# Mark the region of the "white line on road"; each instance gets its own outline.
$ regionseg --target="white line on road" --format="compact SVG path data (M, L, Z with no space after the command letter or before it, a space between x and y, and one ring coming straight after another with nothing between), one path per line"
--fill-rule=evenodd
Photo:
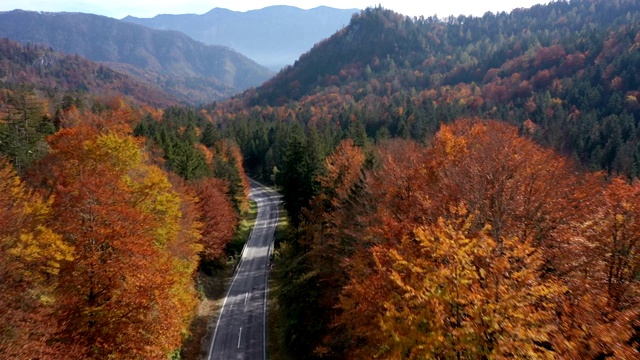
M238 339L238 343L237 348L241 347L240 346L241 341L242 327L240 327L239 332Z
M246 307L247 303L247 302L249 294L248 291L246 294L245 292L245 297L244 304Z
M235 271L233 278L225 296L220 313L219 317L217 321L210 347L209 352L207 359L211 360L211 356L213 351L214 346L221 319L224 312L224 309L230 294L232 288L238 276L239 272ZM241 266L244 261L244 253L247 246L244 246L242 251L240 260L236 268L237 270ZM247 241L253 236L253 228L249 239ZM230 304L231 308L233 307L233 304Z

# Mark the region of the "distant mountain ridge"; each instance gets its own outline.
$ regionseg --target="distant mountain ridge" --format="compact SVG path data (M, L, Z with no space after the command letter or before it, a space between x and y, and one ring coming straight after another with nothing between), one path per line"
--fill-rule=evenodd
M100 64L76 55L67 55L40 45L23 45L5 38L0 38L0 89L26 87L47 94L74 94L83 93L94 97L107 96L122 96L132 103L149 105L157 107L165 107L179 104L176 99L160 89L150 86Z
M189 14L179 15L159 15L153 18L140 18L129 16L122 20L162 30L178 30L204 43L227 46L236 50L259 63L276 71L287 65L291 65L304 53L308 51L317 43L333 34L348 24L352 16L361 11L357 9L337 9L323 6L307 10L289 6L272 6L257 10L238 12L220 8L215 8L202 15Z
M4 37L23 43L44 44L69 54L79 54L95 61L100 61L163 89L186 103L204 103L224 98L247 88L259 85L272 76L273 72L233 50L223 46L212 46L196 41L177 31L162 31L102 16L79 13L49 13L16 10L0 13L0 37Z

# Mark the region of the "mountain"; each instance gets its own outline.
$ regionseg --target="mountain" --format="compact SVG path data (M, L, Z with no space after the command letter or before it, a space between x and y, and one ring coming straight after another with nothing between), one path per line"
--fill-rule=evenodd
M377 133L420 139L435 132L441 123L467 116L499 119L521 126L539 141L578 159L587 167L640 176L640 126L640 34L640 0L584 0L570 2L560 1L505 13L488 13L481 17L459 17L414 19L380 8L369 8L353 18L349 25L305 54L294 64L260 87L234 100L233 110L241 102L250 108L257 106L285 106L296 110L298 118L309 114L304 123L316 117L344 122L352 114L364 125L368 136L375 139Z
M216 100L253 86L257 86L272 76L272 72L237 52L226 47L206 45L176 31L160 31L102 16L79 13L47 13L16 10L0 13L0 37L5 37L23 43L40 43L70 54L78 54L120 70L148 83L158 86L184 102L193 104Z
M48 47L30 44L24 45L5 39L0 39L0 88L27 88L55 96L84 93L94 97L107 96L123 96L133 103L150 105L156 107L165 107L178 104L178 100L158 88L148 85L100 64L76 55L68 55L55 51Z
M243 12L237 12L217 7L202 15L189 14L179 15L159 15L153 18L139 18L128 16L122 20L158 29L180 31L204 43L228 46L246 55L257 62L278 72L284 66L292 64L302 54L312 48L314 44L332 35L350 22L350 17L361 10L353 9L342 10L323 6L308 10L287 6L273 6L262 9Z

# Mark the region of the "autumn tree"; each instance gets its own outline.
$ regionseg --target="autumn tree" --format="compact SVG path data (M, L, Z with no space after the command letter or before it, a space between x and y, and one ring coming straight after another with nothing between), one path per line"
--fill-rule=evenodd
M498 241L504 237L514 237L534 240L535 246L545 248L548 270L560 268L568 250L567 243L560 239L558 234L569 227L572 220L581 218L584 214L581 205L585 205L591 193L584 193L579 190L591 181L587 176L579 177L571 163L552 151L541 147L530 140L518 135L517 129L504 123L463 120L443 127L436 137L430 150L437 173L437 180L429 197L438 214L447 213L447 208L463 202L468 205L478 223L476 229L481 229L488 223L491 227L492 237ZM566 213L567 207L575 210Z
M95 128L80 126L62 130L50 139L51 155L44 160L53 175L47 184L55 196L52 206L58 220L53 227L75 250L74 261L66 262L60 269L61 280L57 287L59 328L56 344L66 352L79 357L102 358L109 356L136 358L162 358L180 346L182 331L186 331L185 319L189 314L171 309L181 305L184 297L178 284L191 278L200 248L192 244L192 253L181 260L171 251L181 231L181 200L160 168L144 164L144 156L133 138L115 133L99 133ZM180 261L194 264L185 268Z
M228 194L231 199L236 210L241 214L249 210L249 198L250 186L243 165L243 157L239 147L233 141L227 140L221 140L214 145L214 153L211 165L213 169L213 175L219 179L227 181L228 187Z
M587 357L610 356L618 358L632 358L637 357L640 345L638 338L638 321L640 321L640 283L637 275L640 270L640 245L638 233L640 202L640 188L637 182L630 184L623 179L616 177L607 184L598 184L590 190L594 199L581 219L574 223L574 231L567 234L567 240L576 248L575 255L567 265L564 277L571 291L567 295L565 301L565 310L560 318L567 341L567 346L560 349L563 356L572 357Z
M27 188L17 175L8 161L0 157L0 279L0 306L3 310L0 314L0 352L6 358L54 358L58 355L47 345L54 333L56 324L53 320L56 298L53 290L63 263L73 260L73 247L63 241L62 237L51 229L48 224L52 216L51 203Z
M167 344L174 352L178 350L184 339L189 336L189 331L198 302L198 294L194 282L194 276L201 259L200 255L203 251L205 245L203 241L206 232L205 225L202 221L201 209L198 205L199 199L195 190L181 178L174 174L168 174L168 178L179 202L179 215L177 232L164 247L165 252L171 265L171 287L165 296L159 298L159 320L167 328L173 329L173 333L165 337Z
M542 278L542 253L531 246L530 242L514 238L497 241L491 238L489 226L479 232L472 230L473 216L462 207L457 209L459 218L454 220L439 219L435 224L422 226L414 230L413 235L394 242L375 246L371 249L374 267L371 274L361 282L353 282L345 288L340 303L343 313L340 319L348 328L352 337L371 345L353 347L350 358L377 357L399 359L445 358L479 359L488 358L553 358L553 352L545 347L553 331L554 299L564 289L557 281ZM362 310L379 310L373 314Z
M203 249L201 255L202 259L206 261L212 261L217 259L224 254L225 247L231 240L234 234L237 221L237 216L232 203L227 196L228 190L228 186L226 182L222 180L214 178L208 178L199 181L194 184L195 192L197 196L197 204L200 215L200 220L203 225L203 236L201 241Z
M583 213L577 211L569 217L563 209L579 204L575 179L570 167L558 156L519 136L515 128L500 123L463 120L442 128L428 148L409 142L388 142L378 152L379 166L368 176L367 189L375 203L365 205L375 209L366 221L368 225L359 237L362 248L347 261L348 282L341 296L340 307L342 312L335 324L348 327L352 344L350 353L355 358L378 356L394 358L453 357L472 358L517 356L552 357L550 350L558 332L553 310L559 301L565 285L552 274L559 269L560 249L567 249L554 233Z

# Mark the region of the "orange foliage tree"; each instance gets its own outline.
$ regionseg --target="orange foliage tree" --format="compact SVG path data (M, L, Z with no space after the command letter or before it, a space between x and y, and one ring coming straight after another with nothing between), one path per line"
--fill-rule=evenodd
M448 207L464 202L473 214L479 229L490 223L493 238L498 241L504 237L516 236L521 239L531 239L538 245L554 248L560 246L551 235L556 230L574 218L578 218L583 215L578 211L567 213L564 209L577 207L584 199L576 196L579 185L587 181L577 177L576 173L568 162L552 151L546 149L519 135L516 128L503 123L462 120L443 127L437 135L429 152L437 177L430 195L430 203L437 207L437 214L445 213Z
M218 259L224 252L226 246L231 240L234 234L237 221L237 215L231 202L227 196L228 186L226 182L222 180L214 178L207 178L196 182L193 185L198 198L197 204L200 215L200 220L203 225L202 249L201 257L206 260L210 261Z
M0 325L0 352L3 358L56 358L55 354L47 345L55 330L55 323L51 320L55 309L52 304L55 300L53 288L62 263L73 260L73 248L62 241L62 237L53 231L47 224L51 217L51 204L40 196L27 189L6 159L0 158L0 279Z
M376 245L371 250L373 261L373 276L347 286L341 299L342 319L354 320L353 313L368 317L360 309L378 309L368 327L350 326L353 335L363 338L372 345L354 348L351 356L355 358L369 357L421 359L426 358L553 358L553 353L544 347L553 331L554 299L563 289L559 282L541 278L542 254L528 242L515 238L505 238L498 242L491 238L489 226L479 232L472 230L473 216L462 206L458 211L460 219L452 220L439 219L435 224L422 226L414 230L413 236L402 238L396 246ZM372 307L362 304L376 302Z
M352 341L350 358L381 356L387 358L461 357L472 358L514 356L552 357L550 350L557 339L558 327L554 314L566 286L553 274L559 267L559 253L569 248L555 236L582 213L566 214L566 209L579 203L578 182L571 167L560 157L519 136L515 128L501 123L463 120L442 128L430 147L424 148L409 142L389 142L379 151L380 167L370 174L367 187L374 204L367 204L374 209L360 238L363 247L348 263L349 282L343 291L339 305L342 311L335 324L347 327Z
M597 357L605 355L623 359L637 358L639 352L640 318L640 235L640 184L636 183L631 184L620 178L615 177L605 185L595 186L590 192L594 200L586 205L588 209L584 217L574 222L573 231L568 233L565 239L577 249L566 267L564 276L570 290L567 294L564 305L565 309L560 318L566 341L559 353L566 357L583 358Z
M303 236L301 243L309 252L308 257L322 282L328 288L343 286L344 274L335 266L345 255L345 251L353 251L355 234L351 233L352 228L349 224L350 220L358 214L350 212L353 208L354 196L357 192L356 188L361 179L365 158L363 150L355 145L353 139L346 139L339 144L335 151L325 159L326 172L318 177L320 188L319 194L312 199L310 209L304 209L304 221L301 229ZM331 307L331 303L327 303L327 307ZM329 296L335 297L334 293Z
M95 107L96 113L83 113L74 108L56 115L56 125L62 129L47 140L49 153L26 173L25 178L37 191L29 189L6 159L0 158L0 332L0 358L164 359L176 352L187 335L197 302L194 275L202 256L212 259L219 255L234 233L237 216L228 193L228 182L212 178L191 184L162 170L141 147L144 140L132 137L132 126L143 115L118 97ZM218 154L235 183L234 201L242 212L248 208L248 182L242 168L242 158L237 146L231 143L223 143Z
M88 358L122 357L133 358L163 358L179 347L195 302L193 290L185 296L183 290L194 287L190 280L197 263L197 255L201 248L194 243L186 245L187 253L176 257L180 239L182 214L180 196L175 192L163 171L152 165L145 164L144 155L133 138L115 133L101 133L89 126L80 126L60 131L50 139L51 154L43 161L52 172L48 184L54 199L52 205L57 221L51 225L75 249L73 261L66 262L60 269L60 280L57 288L58 326L56 346L67 354ZM188 230L193 235L191 241L199 240L199 230L193 219ZM188 311L174 311L185 307Z

